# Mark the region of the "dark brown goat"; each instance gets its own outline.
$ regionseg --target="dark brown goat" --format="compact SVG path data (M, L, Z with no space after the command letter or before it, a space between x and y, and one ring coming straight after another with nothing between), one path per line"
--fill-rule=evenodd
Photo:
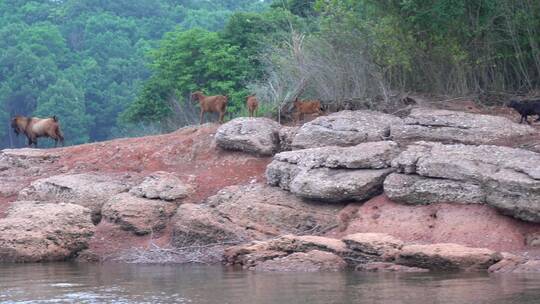
M251 95L246 98L246 103L249 113L249 117L254 117L256 112L258 108L258 101L256 96L255 95Z
M295 115L295 121L297 122L304 119L304 115L307 114L315 114L322 115L323 113L321 105L321 102L318 100L312 100L300 101L297 97L294 101Z
M516 100L511 100L506 106L512 108L518 112L521 116L520 125L524 120L528 124L532 124L528 120L528 116L533 115L538 115L536 121L540 121L540 99L535 100L524 100L520 101Z
M219 122L223 124L223 121L226 110L228 100L227 96L220 95L212 96L206 96L200 91L192 93L191 98L193 101L194 99L198 100L201 109L200 114L200 124L204 123L203 122L204 113L209 112L219 113Z
M55 140L55 148L59 141L63 146L64 142L64 138L60 128L59 122L56 116L48 118L27 117L16 115L11 121L11 126L13 130L17 136L22 133L28 138L28 145L32 146L33 143L37 149L37 139L40 137L49 137Z

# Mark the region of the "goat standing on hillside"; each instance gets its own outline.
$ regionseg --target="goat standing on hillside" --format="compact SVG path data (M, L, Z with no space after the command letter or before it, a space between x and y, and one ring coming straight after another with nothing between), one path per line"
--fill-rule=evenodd
M296 111L295 114L295 121L298 122L301 118L302 122L305 114L317 114L322 115L323 111L321 106L321 102L318 100L311 100L301 101L297 98L296 98L293 103L294 103L294 107Z
M220 95L212 96L205 96L201 91L197 91L191 94L191 99L194 100L194 99L198 100L201 109L200 114L200 124L204 123L203 122L204 113L209 112L219 113L219 122L223 124L223 121L226 110L228 100L227 96Z
M527 100L519 101L515 100L511 100L506 106L516 110L521 116L520 123L527 122L529 125L528 116L531 115L538 115L536 121L540 121L540 100Z
M258 108L258 101L256 96L255 95L251 95L246 98L246 103L249 113L249 117L254 117L256 112Z
M37 138L42 137L49 137L55 140L55 146L56 148L59 141L64 145L64 138L62 132L61 132L58 118L55 116L48 118L26 117L18 115L11 119L11 126L16 135L25 134L28 139L28 145L31 147L33 143L37 149Z

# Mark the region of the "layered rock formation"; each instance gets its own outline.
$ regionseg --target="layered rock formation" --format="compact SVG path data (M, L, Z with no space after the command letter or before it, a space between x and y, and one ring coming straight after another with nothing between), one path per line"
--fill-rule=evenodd
M200 205L192 204L185 204L181 205L172 220L173 228L173 242L180 246L195 244L211 244L223 242L240 242L254 240L260 240L279 235L291 233L297 234L302 233L322 234L334 228L338 225L337 213L342 206L325 205L315 202L307 202L278 189L259 184L243 186L234 186L226 188Z
M505 213L526 221L540 222L540 166L534 164L540 163L540 154L530 151L496 146L446 145L438 143L420 142L410 146L392 162L392 166L400 172L389 177L385 182L385 192L392 200L412 204L425 204L441 202L484 203L497 208Z
M536 133L535 129L529 126L517 124L506 118L498 116L476 114L445 110L439 110L423 108L418 108L412 110L409 116L403 120L403 124L391 124L391 137L397 141L414 141L418 140L433 141L438 141L448 143L461 143L477 145L480 144L489 144L496 141L507 140L511 140L515 137L529 135Z
M240 265L245 268L258 271L273 271L302 270L309 271L338 270L344 268L343 262L361 271L380 271L423 272L431 270L440 271L484 271L503 259L503 254L484 248L473 248L455 244L446 243L426 245L414 244L405 245L404 242L389 235L372 233L368 234L360 233L344 237L342 240L323 237L301 236L288 235L266 241L230 247L225 252L225 261L232 265ZM308 266L302 263L294 263L300 257L305 257ZM294 268L292 264L296 264L299 268ZM319 254L326 251L326 255Z
M279 136L280 125L275 121L265 118L236 118L227 123L222 125L216 132L216 143L221 147L225 149L242 151L267 156L272 155L280 149Z
M20 201L13 204L9 210L6 217L0 220L0 262L30 262L61 261L73 258L79 252L88 247L88 243L94 232L95 228L91 221L91 210L78 205L61 203L62 204L44 203L32 201Z
M80 205L91 210L94 223L98 223L101 218L101 208L111 195L127 191L129 187L128 183L120 180L111 176L91 173L85 173L81 174L65 174L37 180L28 187L19 192L19 200L35 200L62 203L70 203Z
M525 138L537 130L514 124L504 118L436 110L415 109L405 120L386 114L369 111L345 111L318 118L300 127L282 127L268 119L236 119L219 127L214 125L185 128L170 134L139 139L129 139L50 150L5 150L0 153L0 261L42 261L70 259L79 254L99 260L133 248L139 256L149 248L152 257L179 255L187 257L182 261L203 261L195 256L205 248L212 248L212 262L220 258L224 247L234 245L223 254L226 262L257 271L337 271L347 268L379 272L456 271L531 272L539 265L531 256L511 255L503 251L522 252L538 245L540 213L539 153L514 148L474 144L508 142L514 137ZM16 200L34 200L39 202L13 202ZM430 141L411 142L417 139Z
M402 123L401 119L395 116L378 112L365 111L342 111L325 116L319 117L303 125L293 139L292 144L292 149L302 149L329 146L353 146L365 142L380 141L385 139L390 136L390 126Z
M399 147L393 142L387 141L385 142L364 143L349 147L327 147L307 149L280 153L275 156L273 162L267 167L266 176L269 184L290 191L294 194L305 198L333 202L352 200L363 200L379 194L382 190L382 184L386 176L392 172L390 165L391 161L399 152Z

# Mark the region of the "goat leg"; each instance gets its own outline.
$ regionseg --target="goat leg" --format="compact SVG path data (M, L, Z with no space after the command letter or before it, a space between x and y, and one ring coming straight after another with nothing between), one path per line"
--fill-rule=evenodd
M219 122L222 123L223 123L224 116L225 112L220 112L219 118Z

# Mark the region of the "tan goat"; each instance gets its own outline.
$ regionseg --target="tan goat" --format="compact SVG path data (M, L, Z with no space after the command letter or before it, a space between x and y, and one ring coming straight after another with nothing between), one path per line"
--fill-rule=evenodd
M255 95L251 95L246 98L246 102L247 108L249 112L249 117L254 117L258 108L258 101L256 96Z
M15 116L11 121L11 126L13 130L17 136L22 133L28 138L28 145L32 146L33 143L37 149L37 139L40 137L49 137L55 140L55 148L60 140L62 146L64 143L64 138L60 128L59 122L56 116L48 118L27 117L21 116Z

